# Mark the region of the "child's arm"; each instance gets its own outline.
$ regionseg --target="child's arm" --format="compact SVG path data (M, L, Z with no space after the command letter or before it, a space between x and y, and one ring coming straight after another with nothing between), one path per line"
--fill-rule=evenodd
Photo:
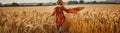
M70 11L68 9L63 6L65 5L62 5L64 11L66 12Z
M54 15L56 12L56 7L55 7L51 16L55 16Z

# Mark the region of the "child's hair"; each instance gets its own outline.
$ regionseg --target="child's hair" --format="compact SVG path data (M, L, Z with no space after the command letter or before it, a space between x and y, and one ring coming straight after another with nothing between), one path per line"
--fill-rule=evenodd
M63 1L62 0L58 0L57 3L57 5L63 5Z

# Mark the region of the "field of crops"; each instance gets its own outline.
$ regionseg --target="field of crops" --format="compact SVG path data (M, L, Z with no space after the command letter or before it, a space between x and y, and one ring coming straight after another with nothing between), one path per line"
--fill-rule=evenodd
M86 4L82 5L65 5L66 8L74 7L79 6L85 7L84 9L79 12L75 13L68 13L64 12L66 19L64 24L63 25L61 31L62 29L62 33L120 33L120 5L118 4ZM57 33L57 30L55 28L55 16L50 16L52 13L52 11L55 6L28 6L24 7L0 7L0 33L54 33L52 32Z

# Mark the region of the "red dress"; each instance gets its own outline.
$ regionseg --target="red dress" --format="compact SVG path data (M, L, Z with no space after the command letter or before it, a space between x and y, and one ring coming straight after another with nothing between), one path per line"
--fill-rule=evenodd
M62 26L63 22L64 24L65 18L63 11L67 12L68 13L72 13L77 11L81 11L80 10L84 8L82 7L78 7L66 9L68 8L66 8L62 5L57 5L54 9L53 14L52 15L56 14L56 21L57 29L61 28L59 27Z

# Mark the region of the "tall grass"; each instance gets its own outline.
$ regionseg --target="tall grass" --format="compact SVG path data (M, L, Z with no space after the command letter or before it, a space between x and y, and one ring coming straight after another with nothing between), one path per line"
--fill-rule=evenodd
M55 24L56 26L55 21L55 16L50 16L52 13L53 6L45 6L43 7L0 7L0 33L54 33L52 32L56 33ZM98 5L86 6L87 5L83 6L86 8L81 11L77 13L66 13L66 12L64 13L66 18L65 23L63 25L61 31L62 29L62 33L120 33L120 9L119 11L120 7L120 6L112 5L108 6L110 5ZM69 7L71 6L66 6Z

